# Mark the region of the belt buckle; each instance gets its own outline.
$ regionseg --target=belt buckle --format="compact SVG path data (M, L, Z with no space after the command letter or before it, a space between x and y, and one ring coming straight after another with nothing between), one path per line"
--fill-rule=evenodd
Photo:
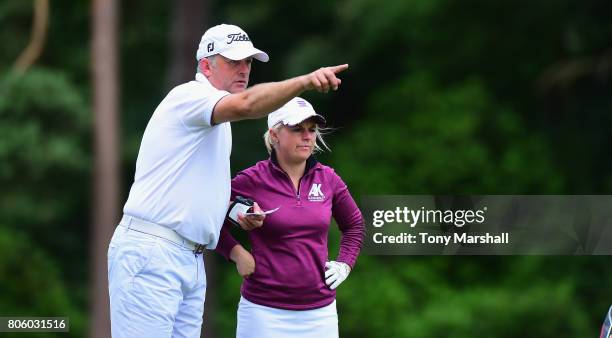
M204 252L205 246L200 244L195 244L195 249L193 250L194 254L199 255L197 254L202 254Z

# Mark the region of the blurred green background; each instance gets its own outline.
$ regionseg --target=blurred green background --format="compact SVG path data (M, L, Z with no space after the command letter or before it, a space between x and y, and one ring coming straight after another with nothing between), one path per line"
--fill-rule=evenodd
M154 1L132 0L120 4L119 45L120 51L121 207L131 186L139 143L149 117L170 88L178 82L170 67L181 63L172 52L176 41L172 31L185 22L197 38L188 42L189 66L195 71L195 50L205 28L225 21L243 27L257 46L270 54L270 63L254 63L250 84L278 80L307 73L321 66L349 63L340 91L330 94L303 94L336 130L326 138L333 150L318 157L324 163L332 166L347 183L355 199L373 194L612 194L612 138L608 137L612 119L612 2L608 0L544 0L522 1L448 0L355 0L294 2L277 0L199 1L190 21L178 14L187 1ZM91 2L51 0L46 42L40 58L24 73L13 72L15 60L28 43L32 22L32 1L7 0L0 3L0 297L0 316L70 316L71 337L87 336L90 307L90 228L92 210L93 124L90 41ZM341 337L535 337L597 337L603 317L612 301L612 271L609 256L427 257L380 257L362 255L350 277L339 289L337 297ZM204 327L216 338L234 337L240 279L233 265L213 254L208 272L209 285ZM232 174L268 157L261 138L267 124L262 120L233 123ZM330 231L330 257L337 252L339 233ZM48 333L36 337L66 336Z

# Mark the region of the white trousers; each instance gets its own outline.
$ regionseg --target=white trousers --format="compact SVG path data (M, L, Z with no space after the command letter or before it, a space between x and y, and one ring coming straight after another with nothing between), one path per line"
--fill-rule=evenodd
M109 245L108 256L108 272L112 337L117 338L127 337L168 338L182 337L199 338L201 329L206 287L204 264L202 255L195 255L191 249L162 238L118 226Z
M236 338L338 338L338 319L335 300L330 304L321 308L310 310L288 310L280 309L259 305L251 302L241 297L238 308Z

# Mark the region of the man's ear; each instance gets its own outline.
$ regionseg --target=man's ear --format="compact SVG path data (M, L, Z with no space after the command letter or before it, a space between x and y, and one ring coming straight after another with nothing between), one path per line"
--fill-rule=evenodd
M199 62L199 66L200 72L204 74L207 78L211 76L212 72L211 67L212 69L212 66L210 60L207 58L202 58Z

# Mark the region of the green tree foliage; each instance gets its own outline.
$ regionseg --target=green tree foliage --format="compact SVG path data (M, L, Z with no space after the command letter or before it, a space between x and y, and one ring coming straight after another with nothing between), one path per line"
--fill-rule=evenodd
M540 134L529 131L516 113L495 103L479 81L469 81L451 88L439 89L425 76L416 75L375 91L368 103L365 117L354 124L350 132L335 148L332 161L335 167L358 195L365 194L488 193L532 193L561 191L563 179L555 171L549 155L551 151Z
M387 257L383 259L372 257L361 257L357 271L351 274L351 280L338 291L340 325L344 336L367 337L504 337L582 337L596 334L598 327L590 324L583 308L592 304L593 300L585 299L578 288L575 276L568 274L556 275L541 271L543 264L564 261L568 259L517 259L465 257ZM583 266L581 271L588 272L587 267Z
M60 276L60 267L49 258L47 253L21 231L10 230L4 227L0 227L0 276L0 287L1 292L0 311L1 316L69 317L71 336L82 336L84 332L86 316L75 306L68 291ZM67 333L37 333L35 337L64 337ZM24 332L2 333L2 337L24 337Z
M82 99L61 74L43 70L33 70L23 75L12 73L0 79L0 132L3 136L0 142L0 181L3 187L1 202L4 207L0 216L1 223L37 227L36 232L61 219L66 220L73 215L75 207L84 205L77 197L87 196L81 184L87 183L90 158L86 147L88 143L89 113ZM50 236L56 229L44 234Z
M8 73L0 78L0 184L2 191L0 198L0 223L9 228L27 232L35 243L41 244L47 252L53 253L46 259L62 261L61 270L72 282L72 296L79 297L86 286L88 268L82 264L82 258L87 252L87 240L90 156L88 152L90 120L89 111L83 99L60 72L32 68L27 74Z

